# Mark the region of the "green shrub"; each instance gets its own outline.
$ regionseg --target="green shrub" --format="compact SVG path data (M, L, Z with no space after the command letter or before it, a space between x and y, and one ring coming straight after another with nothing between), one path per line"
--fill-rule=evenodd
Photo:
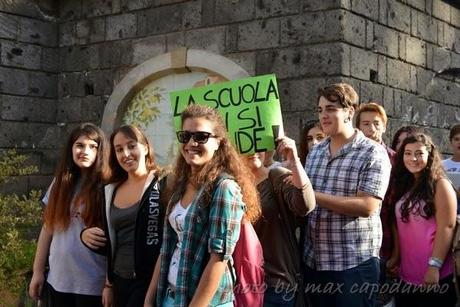
M35 190L26 195L19 196L15 194L8 194L0 193L0 294L0 306L6 306L11 305L11 302L6 302L4 297L11 297L18 298L21 287L24 287L27 272L31 270L34 255L36 246L36 234L40 228L42 217L42 210L39 204L39 199L40 193ZM26 166L27 156L18 154L13 150L9 150L0 155L0 184L13 184L15 177L28 175L37 171L36 166Z

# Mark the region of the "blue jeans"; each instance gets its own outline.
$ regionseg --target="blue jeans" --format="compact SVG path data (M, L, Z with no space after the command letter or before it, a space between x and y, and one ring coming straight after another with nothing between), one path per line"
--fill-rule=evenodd
M264 295L264 307L276 307L278 306L293 307L295 303L296 293L295 291L280 289L275 288L277 287L268 287L265 292Z
M161 307L174 307L174 299L171 295L170 296L168 291L167 291L162 303ZM218 307L233 307L233 302L228 302L230 303L221 304L223 305L218 305Z
M453 282L453 275L450 275L439 280L439 287L430 291L427 290L423 291L419 286L408 284L403 281L400 281L400 287L395 296L396 300L396 306L399 307L411 306L416 307L430 307L434 306L445 307L452 307L456 306L456 299L455 286Z
M307 298L313 307L319 306L354 307L366 307L375 305L376 296L379 290L380 264L378 258L373 257L356 267L342 271L318 271L306 267L305 276L305 293Z

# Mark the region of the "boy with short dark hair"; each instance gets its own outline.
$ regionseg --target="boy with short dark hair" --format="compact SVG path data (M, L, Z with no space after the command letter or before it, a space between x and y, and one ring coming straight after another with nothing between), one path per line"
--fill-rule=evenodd
M314 306L374 306L379 280L379 253L382 235L382 230L379 214L381 202L386 192L390 176L391 164L385 149L379 144L365 137L361 131L353 128L352 119L357 107L358 95L350 85L343 83L328 85L318 91L318 113L322 129L328 137L321 143L316 145L308 155L306 163L306 170L314 188L317 205L316 209L308 215L305 233L304 248L304 260L307 267L305 276L307 281L305 291ZM310 288L318 286L323 287L320 292ZM328 286L333 285L335 291L326 291Z
M449 134L449 138L452 150L453 155L451 158L443 160L443 165L450 179L454 184L458 188L460 188L460 124L455 124L451 129Z
M443 164L446 171L449 172L460 172L460 124L457 124L453 126L452 127L449 134L449 139L451 146L453 155L450 159L443 160Z

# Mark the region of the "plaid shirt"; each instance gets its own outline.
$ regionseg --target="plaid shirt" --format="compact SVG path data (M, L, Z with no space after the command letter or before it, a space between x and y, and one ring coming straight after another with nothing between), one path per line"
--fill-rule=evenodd
M329 138L314 147L306 159L306 170L315 191L338 196L352 197L357 195L358 191L383 199L387 188L390 175L391 165L384 147L366 137L358 130L353 140L342 147L335 156L331 156L329 149L330 142ZM378 211L373 213L370 217L356 217L338 214L319 205L307 217L304 257L305 262L308 266L317 270L325 270L340 271L355 267L372 257L378 257L382 238L382 229Z
M183 240L181 249L175 296L174 306L188 306L196 290L203 272L208 262L210 253L220 254L224 260L228 260L233 265L232 254L239 237L241 221L245 208L239 186L234 180L224 179L217 184L213 192L211 202L207 204L203 202L204 188L201 188L196 197L191 204L184 222ZM168 284L167 277L171 258L177 243L177 235L169 223L165 222L163 237L163 243L161 251L161 260L160 277L157 292L157 305L161 306ZM233 301L233 288L234 272L230 272L229 266L226 266L225 272L222 276L217 291L210 302L210 306L215 306ZM181 195L176 194L171 199L170 206L180 199Z

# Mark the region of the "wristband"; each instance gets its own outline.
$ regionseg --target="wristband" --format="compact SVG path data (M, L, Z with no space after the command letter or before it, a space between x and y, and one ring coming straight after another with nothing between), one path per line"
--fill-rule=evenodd
M428 263L429 266L431 266L435 267L439 269L442 267L443 263L443 261L438 258L434 257L430 257Z

